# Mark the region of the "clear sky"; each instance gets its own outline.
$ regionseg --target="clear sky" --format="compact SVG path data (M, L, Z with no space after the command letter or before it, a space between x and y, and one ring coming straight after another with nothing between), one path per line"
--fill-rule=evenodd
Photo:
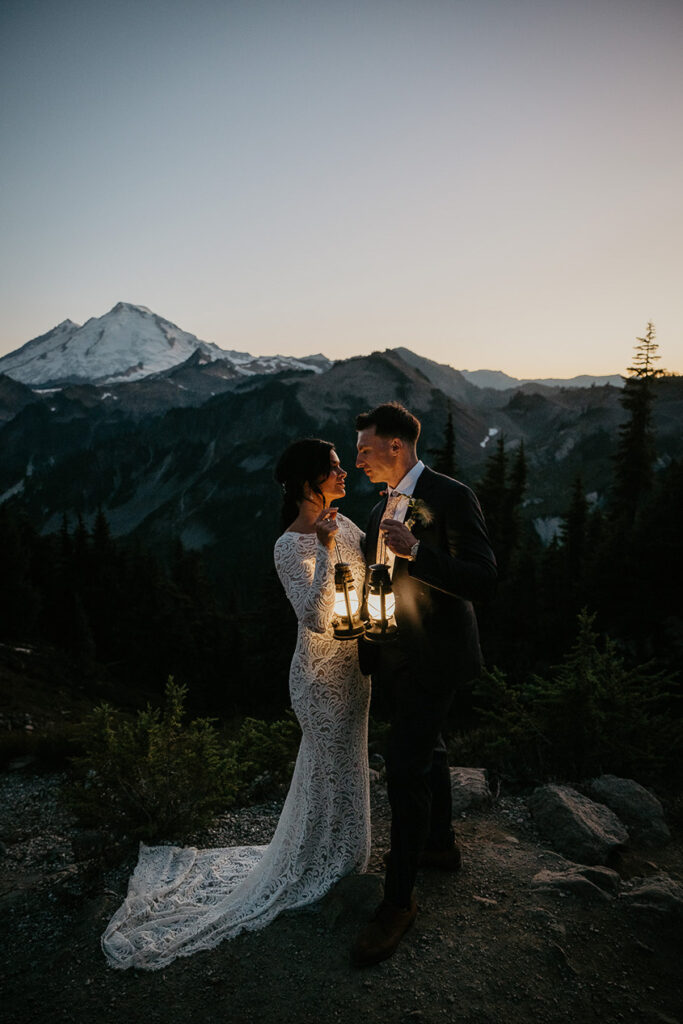
M257 354L322 352L335 359L400 345L461 369L493 368L523 377L623 371L649 319L656 325L663 367L683 372L683 0L76 0L3 0L0 17L0 356L68 318L80 322L108 311L119 300L145 305L207 341Z

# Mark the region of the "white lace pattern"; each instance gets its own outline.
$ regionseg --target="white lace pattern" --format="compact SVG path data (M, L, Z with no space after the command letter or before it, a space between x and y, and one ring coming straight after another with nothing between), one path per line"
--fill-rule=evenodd
M318 901L345 874L366 869L370 848L370 822L367 732L370 681L359 672L356 643L335 641L330 624L333 612L335 551L324 548L313 534L284 533L275 544L275 566L298 619L298 636L290 671L290 698L303 732L290 789L270 845L203 850L165 846L142 846L126 899L111 920L101 940L109 965L118 968L160 969L176 958L211 948L245 930L261 929L281 912ZM360 595L365 571L358 527L339 514L337 541L342 560L349 563Z

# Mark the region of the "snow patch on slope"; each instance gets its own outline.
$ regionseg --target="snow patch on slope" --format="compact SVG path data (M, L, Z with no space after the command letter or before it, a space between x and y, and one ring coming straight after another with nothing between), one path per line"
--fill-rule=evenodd
M480 447L485 448L491 439L496 436L499 432L499 428L491 427L488 431L487 435L480 444Z

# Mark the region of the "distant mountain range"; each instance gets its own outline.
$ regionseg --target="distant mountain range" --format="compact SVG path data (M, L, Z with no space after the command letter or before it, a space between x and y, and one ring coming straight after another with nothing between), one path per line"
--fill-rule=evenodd
M578 388L596 386L611 385L617 387L623 387L623 377L617 374L597 376L591 375L578 375L571 378L514 378L501 371L483 370L472 371L462 370L462 374L469 381L479 387L486 387L502 390L529 384L551 387Z
M324 357L256 359L245 353L224 352L185 333L141 307L119 304L109 314L80 328L65 324L0 361L0 501L17 502L42 531L58 529L64 515L91 523L99 506L103 508L116 535L132 535L148 547L166 547L178 536L187 547L202 549L215 574L233 581L259 563L268 563L278 527L279 492L271 477L275 459L290 440L302 436L320 436L333 440L349 476L344 511L362 524L377 494L364 475L355 470L355 414L386 400L399 400L416 412L423 424L420 453L428 464L442 443L449 411L455 427L458 475L476 488L492 448L502 437L509 452L524 442L528 464L526 513L545 542L551 538L569 503L572 485L579 473L592 501L602 502L609 485L618 430L625 417L618 388L589 377L591 386L552 386L545 382L526 382L503 388L473 383L472 376L401 348L332 363ZM654 425L660 466L683 455L683 377L657 380Z
M107 385L137 381L175 370L192 360L191 367L214 365L210 369L211 376L227 380L240 376L279 372L286 369L306 369L318 373L331 367L331 361L321 354L298 358L285 356L255 357L248 353L222 349L215 344L203 341L143 306L119 302L104 316L91 318L82 327L68 319L0 359L0 373L33 388L49 388L80 384ZM464 379L477 387L503 390L528 384L556 387L583 387L608 384L621 387L622 379L618 374L598 377L583 375L568 379L518 379L499 371L481 369L474 371L459 371ZM410 363L417 365L421 358L407 349L397 348L397 352ZM453 373L452 367L423 360L438 373Z

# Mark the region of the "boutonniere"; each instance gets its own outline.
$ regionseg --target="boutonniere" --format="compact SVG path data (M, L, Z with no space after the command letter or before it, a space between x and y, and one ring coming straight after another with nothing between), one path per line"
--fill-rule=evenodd
M429 526L434 520L434 516L432 511L429 507L422 499L410 497L408 507L408 513L405 521L405 525L408 529L412 529L415 524L425 527Z

